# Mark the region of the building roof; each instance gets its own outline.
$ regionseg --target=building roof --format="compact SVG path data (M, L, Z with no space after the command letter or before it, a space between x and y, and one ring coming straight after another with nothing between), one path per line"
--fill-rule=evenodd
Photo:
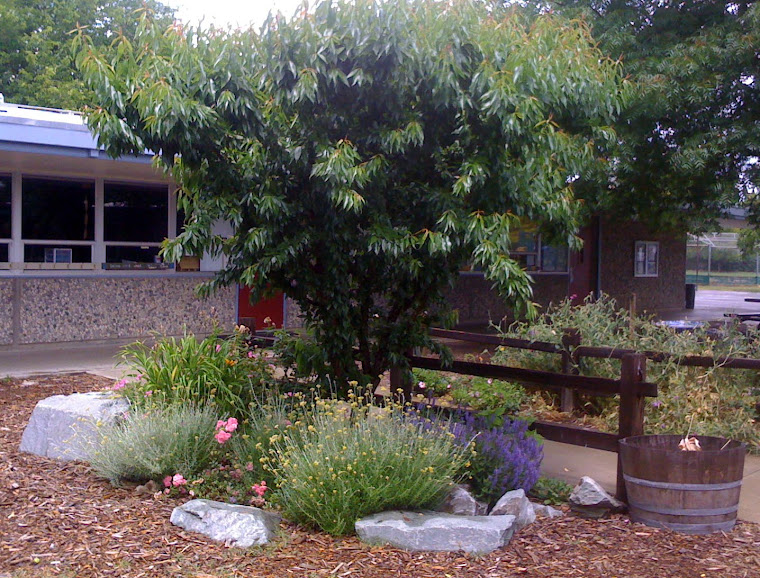
M88 128L81 113L67 110L45 108L6 103L0 97L0 150L94 158L109 158ZM143 155L132 157L124 157L119 160L135 162L150 162L152 155L146 151Z

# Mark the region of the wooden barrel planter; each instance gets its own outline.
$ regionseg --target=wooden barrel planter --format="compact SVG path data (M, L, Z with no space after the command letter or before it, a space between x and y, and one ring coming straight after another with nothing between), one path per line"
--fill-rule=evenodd
M630 437L620 440L620 458L628 499L629 513L632 520L656 527L662 527L689 534L701 534L730 530L735 524L739 501L746 448L743 443L715 437L697 436L703 451L680 451L678 444L682 436L674 435L646 435Z

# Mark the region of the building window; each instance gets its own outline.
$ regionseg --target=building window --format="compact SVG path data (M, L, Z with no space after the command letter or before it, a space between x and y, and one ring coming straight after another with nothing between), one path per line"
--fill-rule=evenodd
M568 273L568 245L545 243L534 225L527 225L511 232L512 247L511 256L520 263L527 272Z
M22 238L30 240L93 241L94 237L95 182L23 177L22 185Z
M634 277L657 277L659 272L659 242L653 242L637 241L635 244Z
M161 243L168 235L169 201L167 185L104 182L104 237L106 249L106 263L128 266L150 263L160 262L159 254Z
M69 262L78 263L92 262L92 248L94 244L95 198L95 182L85 181L29 177L22 177L22 234L24 246L24 261L32 263L47 263L64 262L59 255L69 255Z
M9 248L11 237L11 200L12 196L11 189L11 175L0 175L0 262L7 263L9 260Z

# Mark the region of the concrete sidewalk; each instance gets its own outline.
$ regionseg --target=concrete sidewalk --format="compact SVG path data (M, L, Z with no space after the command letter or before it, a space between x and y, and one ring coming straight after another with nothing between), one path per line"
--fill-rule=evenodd
M119 352L126 343L88 344L73 344L37 345L21 346L11 349L0 349L0 378L7 377L24 377L37 374L62 373L83 371L118 379L123 372L121 368L117 366Z
M575 486L582 476L589 476L598 482L602 487L613 495L616 488L617 462L617 454L610 452L549 441L544 441L544 459L542 463L541 472L544 476L561 479ZM746 455L738 515L739 519L760 524L760 456Z

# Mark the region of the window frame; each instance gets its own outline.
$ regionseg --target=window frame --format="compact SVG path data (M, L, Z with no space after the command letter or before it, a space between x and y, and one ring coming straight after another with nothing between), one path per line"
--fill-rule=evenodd
M660 243L655 241L635 241L634 246L634 251L633 268L634 278L655 278L659 277L659 267ZM654 250L654 260L650 260L650 252ZM638 257L643 254L643 260ZM641 272L639 265L643 265Z
M107 246L116 246L158 249L162 245L162 241L145 242L105 241L105 230L104 191L105 183L132 184L136 187L156 187L166 191L167 198L165 219L167 238L175 238L177 234L176 204L176 186L169 181L158 179L125 179L87 174L64 174L41 171L6 171L0 172L3 177L11 177L11 238L0 238L0 246L8 251L8 260L0 263L0 270L28 271L49 270L77 272L87 270L107 275L109 270L126 271L165 271L175 272L175 264L158 262L106 263ZM23 237L23 209L24 205L23 184L25 179L36 179L57 182L69 182L94 183L95 190L93 223L95 232L92 240L36 239ZM71 263L50 263L35 261L27 261L30 246L52 248L80 248L88 248L89 257L80 254L80 261Z

